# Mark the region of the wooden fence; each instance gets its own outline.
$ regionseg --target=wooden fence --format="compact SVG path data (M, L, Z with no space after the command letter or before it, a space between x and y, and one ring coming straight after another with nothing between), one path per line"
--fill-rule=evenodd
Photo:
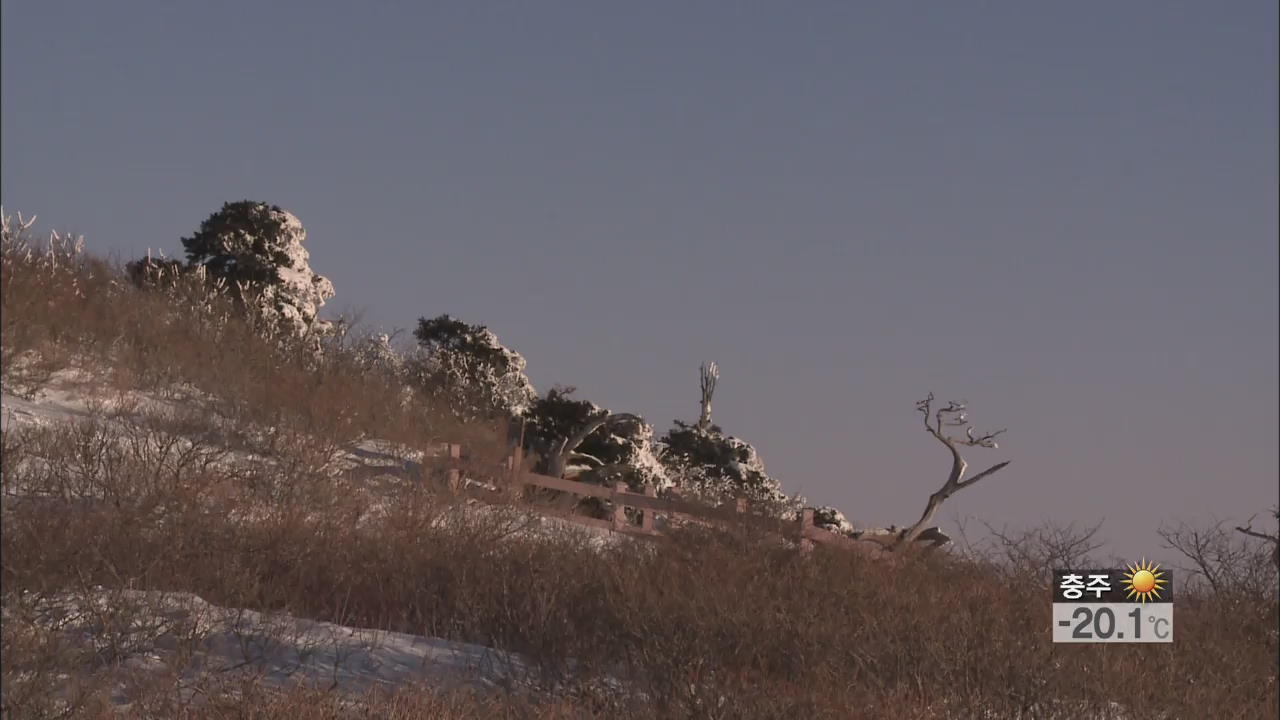
M811 550L814 543L867 552L882 552L893 541L891 536L855 539L814 526L814 508L803 508L797 520L789 523L750 513L749 504L742 498L729 507L715 507L676 498L660 498L652 485L646 485L643 492L634 492L622 481L610 487L535 473L526 469L521 448L517 445L498 472L515 488L532 487L567 493L580 498L592 497L607 501L611 508L611 517L605 519L573 514L558 515L563 519L574 523L640 537L657 537L671 520L678 519L712 525L748 521L770 526L771 531L798 543L803 551ZM456 492L462 492L481 500L493 499L494 491L463 485L462 468L469 466L463 460L462 446L448 443L444 457L438 460L445 466L448 485ZM632 522L626 514L629 507L638 516L639 522ZM656 521L660 516L668 521L664 526Z

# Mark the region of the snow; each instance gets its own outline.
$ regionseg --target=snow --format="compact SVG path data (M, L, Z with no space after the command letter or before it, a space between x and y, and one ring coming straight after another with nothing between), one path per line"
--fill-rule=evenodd
M50 392L46 391L39 399L29 400L5 392L0 398L0 426L7 430L14 426L43 426L63 422L73 422L80 419L88 418L90 414L84 403L67 391Z
M265 613L214 606L194 594L128 590L111 591L98 587L85 594L36 598L29 595L8 604L3 611L5 623L28 623L53 632L69 643L115 653L113 659L131 670L163 676L175 671L187 688L207 679L234 680L235 676L254 677L274 689L296 684L331 688L342 696L358 697L377 686L388 688L424 682L437 686L469 686L486 691L525 685L532 666L522 657L492 648L412 634L371 630L299 618L283 613ZM132 699L117 691L116 703L127 705Z

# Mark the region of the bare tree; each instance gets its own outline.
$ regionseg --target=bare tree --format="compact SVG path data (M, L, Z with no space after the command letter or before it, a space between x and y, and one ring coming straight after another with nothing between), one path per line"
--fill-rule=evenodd
M719 376L719 371L715 362L700 366L700 384L701 394L700 413L696 428L699 433L706 433L712 426L711 414L711 402Z
M952 401L943 407L933 411L934 394L930 392L927 397L917 403L917 411L922 413L926 430L947 447L952 456L952 466L948 479L939 490L930 495L922 515L912 526L901 532L892 548L897 551L909 546L924 533L933 534L937 528L927 528L941 504L952 495L960 490L968 487L1006 467L1009 461L999 463L967 479L963 478L969 464L961 456L959 446L970 446L994 449L998 447L995 438L1006 431L1004 429L991 433L978 435L968 421L965 404ZM965 438L957 438L950 435L946 428L964 429Z
M1191 565L1181 567L1192 577L1201 577L1215 594L1235 592L1256 593L1274 587L1275 549L1234 534L1221 522L1199 527L1183 522L1176 525L1160 527L1159 533L1166 547L1180 553ZM1273 544L1277 542L1274 537L1252 530L1251 526L1246 528L1234 528L1249 538L1260 539Z
M1269 534L1259 532L1252 529L1252 516L1245 527L1235 527L1237 531L1250 537L1264 540L1274 546L1272 554L1273 561L1277 568L1280 569L1280 527L1275 533ZM1280 507L1273 508L1272 513L1275 518L1280 522Z
M1094 553L1105 545L1097 536L1102 524L1101 520L1091 525L1077 526L1074 522L1064 526L1048 522L1039 527L1010 532L1007 528L997 529L983 522L991 537L991 550L995 560L1008 572L1029 572L1046 581L1051 580L1053 570L1059 568L1082 568L1091 566Z

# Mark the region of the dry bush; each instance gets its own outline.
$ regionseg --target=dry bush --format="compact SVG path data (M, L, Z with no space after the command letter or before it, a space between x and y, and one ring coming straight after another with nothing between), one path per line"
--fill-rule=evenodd
M969 539L964 522L961 523L959 547L956 552L969 561L980 565L1012 582L1027 580L1047 585L1052 579L1054 569L1102 567L1108 564L1098 560L1095 553L1106 544L1099 537L1102 521L1090 525L1060 524L1048 520L1039 526L1017 529L1005 527L998 529L987 523L982 523L988 535L978 543Z
M1276 575L1277 569L1273 556L1274 546L1253 537L1243 534L1221 522L1198 526L1185 522L1179 522L1161 527L1159 533L1167 548L1179 553L1183 560L1177 568L1182 571L1185 585L1203 585L1199 589L1205 594L1220 596L1229 595L1275 597L1277 593Z
M99 288L87 286L102 275L102 266L84 255L81 239L53 234L43 243L36 242L29 232L30 222L16 219L0 210L3 227L0 231L0 348L0 376L8 392L30 397L44 386L56 370L67 363L74 346L68 341L75 336L83 318L64 312L62 308L80 309L87 297Z
M822 547L805 556L746 523L735 529L683 528L654 543L599 544L588 534L529 533L529 516L516 508L487 509L448 501L419 487L403 486L379 514L361 514L355 496L340 491L261 495L189 462L171 482L148 480L174 456L124 449L128 463L152 458L135 473L121 473L111 452L101 452L102 424L44 430L51 437L5 441L23 454L5 483L34 486L62 473L76 489L95 468L118 500L70 507L33 502L6 508L2 538L5 602L23 592L46 597L98 587L185 590L224 607L276 610L347 625L451 638L519 652L533 664L523 682L583 713L612 717L876 717L892 705L919 717L1050 717L1055 702L1064 716L1123 705L1127 717L1198 717L1212 709L1234 717L1258 716L1275 702L1275 603L1231 598L1232 619L1219 619L1225 599L1179 596L1178 640L1173 646L1055 646L1050 643L1048 586L1033 577L1004 575L962 558L943 555L886 563ZM213 495L206 487L229 482L234 491ZM259 630L257 642L287 642ZM141 477L132 495L126 477ZM278 707L295 707L290 695Z

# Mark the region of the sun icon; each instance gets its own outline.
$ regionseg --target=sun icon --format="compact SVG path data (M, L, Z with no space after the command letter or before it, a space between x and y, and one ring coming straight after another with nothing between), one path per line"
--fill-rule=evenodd
M1142 562L1129 566L1122 583L1128 587L1127 599L1137 599L1144 603L1154 598L1160 598L1160 592L1168 581L1163 578L1165 573L1159 569L1159 565L1149 563L1143 558Z

